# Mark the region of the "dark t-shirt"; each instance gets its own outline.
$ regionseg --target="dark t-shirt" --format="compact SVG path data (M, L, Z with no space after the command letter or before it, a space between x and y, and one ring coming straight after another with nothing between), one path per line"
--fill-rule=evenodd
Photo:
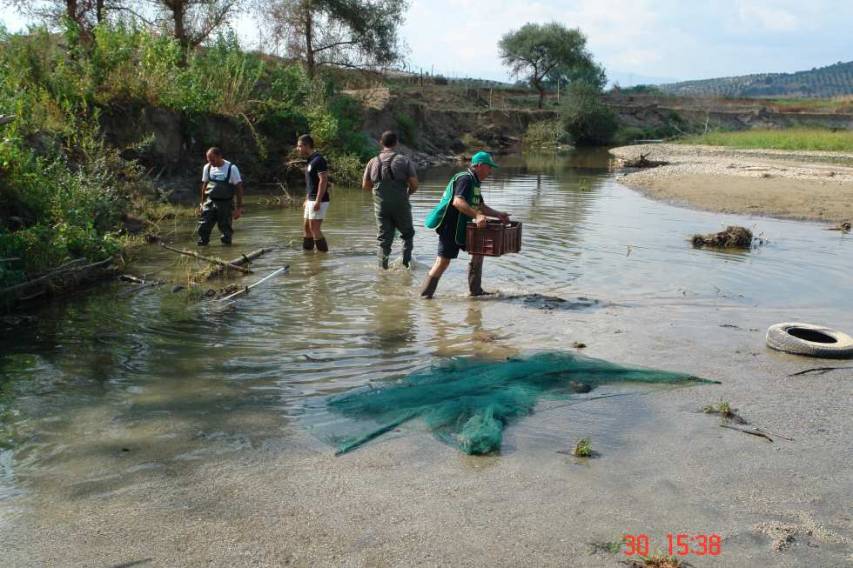
M473 197L476 173L469 170L471 175L462 175L454 182L453 193L454 197L461 197L470 204ZM454 240L456 228L459 216L459 211L452 204L452 199L439 232L444 237Z
M305 174L307 195L309 201L315 201L317 197L319 186L319 173L328 171L328 166L324 157L319 152L315 152L307 159L307 166ZM326 202L330 201L330 194L328 186L321 201Z

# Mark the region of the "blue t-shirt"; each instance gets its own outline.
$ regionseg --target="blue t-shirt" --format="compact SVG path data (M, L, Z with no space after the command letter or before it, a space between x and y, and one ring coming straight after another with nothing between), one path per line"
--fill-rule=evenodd
M307 195L309 201L315 201L317 197L319 186L319 173L328 171L328 166L324 157L319 152L315 152L307 159L307 166L305 174ZM330 201L330 194L328 185L321 201L326 202Z

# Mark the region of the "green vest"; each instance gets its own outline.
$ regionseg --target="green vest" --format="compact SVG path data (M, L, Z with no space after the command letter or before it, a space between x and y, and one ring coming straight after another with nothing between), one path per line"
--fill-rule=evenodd
M476 176L469 170L457 173L449 182L438 205L427 215L425 222L425 226L430 229L439 230L443 224L449 207L452 207L452 203L454 195L454 187L455 183L461 176L470 175L473 180L473 187L472 198L467 202L471 207L477 209L481 204L481 196L480 183ZM466 240L466 225L473 219L459 212L455 233L455 240L457 244L464 245Z

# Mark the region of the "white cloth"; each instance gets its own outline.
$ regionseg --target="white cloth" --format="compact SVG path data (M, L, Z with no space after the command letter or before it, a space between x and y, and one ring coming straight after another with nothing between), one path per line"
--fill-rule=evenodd
M224 159L222 166L213 166L209 163L204 166L203 171L202 182L207 182L211 180L216 181L226 181L225 177L228 171L228 168L231 163ZM242 182L241 176L238 167L232 164L230 177L228 183L235 185Z
M315 201L306 201L304 209L304 219L315 220L322 220L325 218L327 210L329 206L330 202L321 202L320 209L317 211L314 210Z

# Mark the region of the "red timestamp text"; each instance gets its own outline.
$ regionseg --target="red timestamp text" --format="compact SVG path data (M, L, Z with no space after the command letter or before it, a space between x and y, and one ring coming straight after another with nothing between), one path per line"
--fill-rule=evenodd
M670 556L685 556L689 555L702 556L719 556L722 552L722 537L717 534L693 533L667 533L666 538L666 550ZM647 534L624 534L624 541L625 549L623 553L627 556L649 556L652 549L651 540Z

